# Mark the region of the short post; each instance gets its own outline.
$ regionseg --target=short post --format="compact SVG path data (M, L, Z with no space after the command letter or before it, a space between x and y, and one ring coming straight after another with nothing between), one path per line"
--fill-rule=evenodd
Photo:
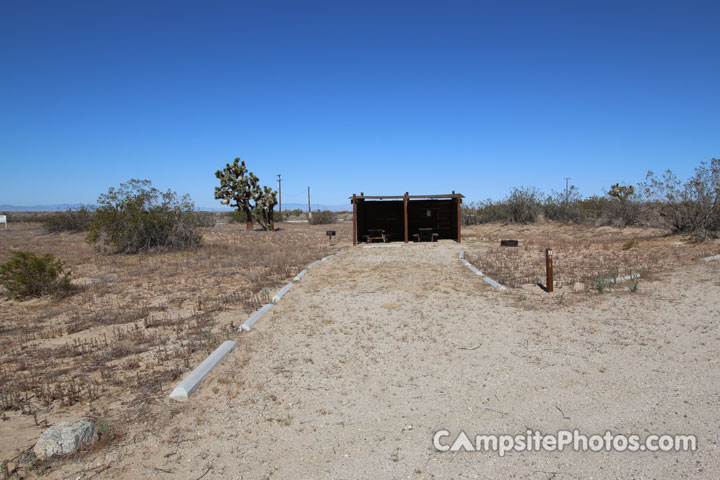
M546 253L546 289L548 293L553 293L553 265L552 263L553 253L552 249L548 248L545 253Z

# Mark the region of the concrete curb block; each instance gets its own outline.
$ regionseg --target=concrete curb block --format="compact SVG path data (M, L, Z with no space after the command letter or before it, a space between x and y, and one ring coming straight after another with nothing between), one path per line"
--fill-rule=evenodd
M266 313L272 308L273 304L265 304L262 308L250 316L247 321L240 326L239 331L249 331L253 326L256 322L258 320Z
M272 297L272 303L276 303L291 289L294 284L292 283L293 282L289 283L280 290L278 292L275 296Z
M330 259L334 256L334 255L335 254L331 255L325 257L320 260L320 262L324 262Z
M502 285L488 277L484 276L483 275L483 280L495 288L501 290L506 290L506 287Z
M308 271L307 269L303 269L299 274L294 277L293 281L299 281L304 275L308 273Z
M637 273L635 274L627 275L622 277L618 277L613 279L608 279L608 282L612 283L616 283L629 280L638 279L639 279L641 274Z
M701 259L702 261L707 262L714 260L720 259L720 254L716 255L707 257Z
M306 268L309 269L319 264L320 262L321 264L321 260L318 260L313 262Z
M169 397L174 400L183 402L187 402L191 393L196 389L205 376L227 356L236 346L236 342L232 341L226 341L213 352L197 367L175 388Z
M483 273L464 258L464 252L460 250L459 258L463 264L475 274L482 277L484 281L495 288L499 290L506 290L506 287L486 276Z

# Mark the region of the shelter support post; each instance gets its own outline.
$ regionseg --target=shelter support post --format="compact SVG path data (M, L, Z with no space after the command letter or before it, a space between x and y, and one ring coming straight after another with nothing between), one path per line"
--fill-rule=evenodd
M404 242L408 244L408 199L409 195L407 191L404 195L403 199L404 207Z
M353 246L357 246L357 201L356 194L353 194L352 205L353 203Z

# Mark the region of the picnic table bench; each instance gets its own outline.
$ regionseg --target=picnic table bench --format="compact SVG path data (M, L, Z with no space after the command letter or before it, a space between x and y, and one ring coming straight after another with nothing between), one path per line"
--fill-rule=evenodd
M429 241L436 242L439 237L439 234L434 232L432 228L418 228L418 233L412 235L416 242Z
M389 234L386 234L384 230L376 229L368 229L368 235L364 235L365 240L366 238L366 243L372 243L373 240L382 240L386 244L390 236Z

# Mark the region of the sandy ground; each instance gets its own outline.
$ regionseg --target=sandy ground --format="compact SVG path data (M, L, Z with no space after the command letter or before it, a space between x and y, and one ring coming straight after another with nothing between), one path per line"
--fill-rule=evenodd
M158 398L155 417L138 434L75 461L67 461L48 473L53 478L160 478L165 479L276 478L717 478L720 474L718 435L720 424L720 373L717 354L720 343L717 320L720 309L720 262L697 264L686 271L644 282L638 294L596 294L583 302L533 309L518 301L514 292L499 293L466 269L456 258L462 245L443 241L436 244L412 244L391 248L352 248L311 270L251 332L240 335L238 348L205 381L187 405ZM538 452L512 453L502 458L493 453L439 453L431 447L435 430L466 431L469 435L497 433L523 434L528 428L548 433L577 427L582 433L696 434L698 451L678 453L616 453Z

